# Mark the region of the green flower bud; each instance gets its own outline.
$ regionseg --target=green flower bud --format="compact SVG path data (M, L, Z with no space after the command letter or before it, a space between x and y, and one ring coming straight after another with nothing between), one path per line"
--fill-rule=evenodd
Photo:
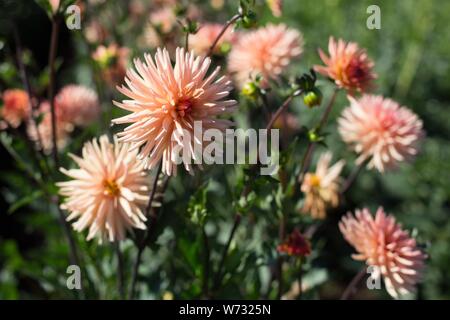
M323 138L318 132L316 129L312 129L308 131L308 137L309 141L314 142L318 142L322 140L323 140Z
M247 82L243 87L241 91L242 95L243 95L249 98L255 99L257 96L258 90L258 86L253 82Z
M319 106L321 104L322 100L322 94L320 90L316 88L311 89L313 90L308 91L305 93L303 98L305 105L311 108L315 106Z
M257 22L256 15L254 12L250 11L247 14L242 17L241 24L243 28L248 29L253 27L256 26Z

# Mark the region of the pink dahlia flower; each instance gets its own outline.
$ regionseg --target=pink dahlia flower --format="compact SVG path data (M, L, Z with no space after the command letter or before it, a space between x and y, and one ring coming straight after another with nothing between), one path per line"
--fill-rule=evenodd
M200 137L194 137L194 122L201 122L203 130L208 129L218 129L222 131L232 125L231 121L216 117L232 111L237 103L233 100L224 100L232 89L230 81L224 76L218 78L220 67L216 68L211 74L207 75L211 62L210 58L197 57L192 53L187 53L181 48L177 48L176 53L175 65L173 67L167 50L158 49L154 61L150 55L146 54L144 63L138 59L134 61L136 70L129 70L125 79L127 86L118 87L119 91L130 98L120 103L114 102L119 107L132 113L112 121L116 124L131 123L123 132L117 133L121 141L130 142L137 148L141 146L140 157L144 158L145 168L152 168L162 159L162 171L169 175L176 172L176 163L175 158L180 148L183 152L183 163L187 171L191 171L193 159L197 159L198 155L195 151L204 146Z
M155 11L150 14L150 22L156 27L163 33L168 33L176 26L177 18L175 14L174 9L170 6L165 6Z
M339 131L344 141L352 146L352 147L359 155L357 162L359 164L367 160L369 169L375 167L378 171L383 172L387 169L395 167L400 162L410 158L418 153L418 142L424 134L422 130L422 122L413 112L390 99L372 95L364 95L357 100L349 96L350 106L345 109L338 121Z
M206 23L201 26L196 34L190 35L189 40L189 47L198 55L205 55L208 53L209 49L223 28L223 24L213 23ZM226 32L222 35L214 49L214 53L216 54L220 53L223 45L230 45L234 41L235 37L231 29L229 27Z
M252 78L258 75L263 76L263 84L270 79L276 80L289 64L292 59L298 56L302 53L303 39L301 34L296 30L288 28L285 24L274 25L270 25L240 36L229 55L228 64L229 71L234 75L237 82L241 87Z
M354 260L366 261L366 265L376 267L383 277L388 293L395 298L400 298L405 295L414 292L416 284L421 281L426 256L418 246L414 238L410 237L407 232L402 229L393 216L386 215L382 207L377 210L375 217L372 216L368 209L356 210L355 217L350 213L342 218L339 227L346 240L355 248L358 253L352 256Z
M80 126L86 126L95 121L100 116L100 104L96 92L89 88L78 85L67 85L61 89L55 98L55 103L57 107L59 115L63 121Z
M4 91L1 97L3 101L3 107L1 110L1 114L2 118L6 121L7 125L17 128L21 123L29 118L31 111L30 103L28 94L24 91L20 89L10 89Z
M351 94L355 92L364 92L372 87L372 82L377 76L373 71L374 63L368 56L365 50L359 48L358 44L351 42L347 43L340 39L336 42L334 38L330 37L328 46L329 56L328 56L319 48L319 54L325 66L315 65L314 69L318 72L334 80L337 86L346 90Z
M83 148L81 157L70 155L79 168L66 170L62 168L59 170L73 180L57 183L61 195L67 198L60 208L70 211L67 221L77 220L72 224L75 230L81 232L89 227L87 241L98 235L100 243L104 240L119 241L125 238L127 230L134 228L145 229L146 218L143 211L148 203L148 194L149 190L148 181L142 163L137 158L137 150L131 150L131 145L119 143L116 138L111 144L105 134L99 138L85 144Z
M37 147L42 149L46 154L50 154L53 149L53 137L51 116L50 107L50 103L47 101L45 101L40 104L39 109L39 113L42 118L42 120L37 124L31 121L28 121L27 126L27 132L30 139L36 143ZM62 121L57 112L56 123L56 141L57 149L60 150L64 148L67 144L69 136L69 132L73 130L73 125L69 123Z

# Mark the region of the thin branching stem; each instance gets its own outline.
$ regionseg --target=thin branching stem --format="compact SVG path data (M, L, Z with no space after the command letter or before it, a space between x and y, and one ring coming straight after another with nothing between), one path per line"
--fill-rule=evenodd
M57 129L56 114L54 98L55 94L55 63L57 47L59 30L59 18L54 16L52 19L51 39L50 43L49 58L49 67L50 73L49 77L48 94L48 98L50 103L51 111L51 118L52 140L53 147L52 150L52 154L55 168L58 169L59 167L58 151L57 144Z
M299 177L298 179L298 183L301 184L303 180L305 174L309 168L316 143L312 141L310 141L305 152L300 169ZM326 125L329 115L331 112L335 102L337 96L338 90L336 87L321 118L317 127L316 128L318 133Z
M353 168L350 174L345 181L342 186L341 190L341 194L345 194L352 186L356 180L362 170L366 164L368 162L364 161L362 162Z
M160 161L157 167L156 172L153 178L149 198L148 203L146 208L145 213L148 218L147 223L147 229L142 239L138 244L138 251L134 262L133 267L131 282L129 294L129 299L133 299L135 294L138 275L139 273L139 268L142 258L142 254L147 244L148 240L151 236L151 234L154 229L156 225L157 219L157 212L151 208L153 208L152 204L155 196L158 182L162 169L162 162Z
M120 246L120 242L118 241L113 244L114 248L117 258L117 283L119 295L120 299L125 299L125 281L123 259L123 255Z
M340 299L342 300L346 300L350 298L354 293L356 290L358 285L362 280L364 277L366 273L366 271L364 267L361 271L356 274L347 287L344 291Z
M17 62L24 87L28 94L29 104L31 108L31 113L30 120L32 126L36 133L37 137L38 148L40 157L39 158L43 161L45 168L47 176L49 172L49 166L47 161L47 157L43 153L43 144L41 134L38 128L35 111L38 109L38 105L35 102L33 91L31 87L25 65L23 61L23 53L20 38L17 29L16 25L13 25L13 32L16 45L16 56ZM27 142L30 143L28 137L26 137ZM31 148L30 151L33 152L34 148Z
M229 27L239 20L242 16L241 14L237 14L232 17L232 18L228 20L210 47L208 51L206 56L211 56L214 51L215 48L219 41L225 33Z

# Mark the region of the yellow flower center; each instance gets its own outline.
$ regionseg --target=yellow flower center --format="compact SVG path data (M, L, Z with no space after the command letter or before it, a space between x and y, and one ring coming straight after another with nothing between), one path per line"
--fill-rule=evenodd
M310 177L309 182L310 180L310 184L312 188L316 188L320 187L321 180L320 177L314 174L313 173Z
M106 194L110 196L115 196L119 195L120 191L120 189L116 182L113 180L105 180L104 182L104 186Z

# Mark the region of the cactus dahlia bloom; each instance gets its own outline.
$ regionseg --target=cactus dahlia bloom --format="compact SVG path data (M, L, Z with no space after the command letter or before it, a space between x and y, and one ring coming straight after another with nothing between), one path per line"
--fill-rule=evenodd
M146 218L143 212L148 202L148 193L149 189L148 182L142 163L137 158L137 150L132 151L130 145L126 143L119 143L116 138L111 144L105 134L99 138L85 144L83 148L81 157L70 154L71 158L75 161L79 168L67 170L63 168L59 170L73 180L57 183L61 195L67 197L61 208L70 212L67 221L76 220L73 224L73 228L80 232L89 227L87 241L98 235L100 243L104 240L114 241L123 240L126 235L126 231L132 228L145 229Z
M100 114L100 104L96 92L89 88L78 85L67 85L61 89L61 90L55 98L55 103L59 115L63 121L80 126L84 126L88 125L97 119Z
M341 117L338 120L338 129L343 140L350 145L359 155L357 162L359 164L368 160L368 168L375 168L382 173L387 169L396 167L399 163L415 156L418 152L418 143L424 134L422 130L422 121L411 111L405 107L401 107L397 102L380 96L370 95L364 95L357 100L349 96L350 106L343 110Z
M374 218L371 214L368 209L356 210L355 217L350 213L343 217L339 225L339 227L345 239L356 249L357 253L353 255L353 259L361 261L366 261L367 265L375 267L379 274L374 276L382 276L388 293L394 298L400 298L405 295L414 292L416 284L421 281L426 255L417 245L415 239L409 236L396 221L394 217L385 213L381 206L377 211Z
M1 117L6 121L7 125L17 128L21 123L29 118L31 111L30 103L28 94L24 91L20 89L10 89L4 91L1 97L3 101L3 107L1 110Z
M176 174L176 157L181 147L183 154L183 163L187 171L192 172L192 160L197 160L199 156L198 151L203 152L202 137L194 137L194 122L201 123L203 129L216 129L223 131L231 125L231 121L216 117L232 111L237 103L233 100L224 100L228 95L231 89L231 82L224 76L218 77L221 68L217 68L207 76L208 69L211 63L211 58L196 57L193 53L187 53L181 48L177 48L176 53L175 65L173 67L167 50L158 49L154 61L150 55L145 54L145 63L136 58L134 63L136 70L129 70L125 79L127 86L118 87L119 91L131 99L120 102L114 102L117 106L132 113L123 117L114 119L112 123L119 124L127 123L131 124L118 134L121 141L133 143L135 148L142 147L139 156L144 159L145 168L153 168L162 158L162 171L168 175Z
M339 176L345 163L342 159L330 167L332 156L331 152L326 152L320 156L315 173L306 173L301 186L301 190L305 195L305 201L302 208L302 212L311 214L312 217L318 219L325 219L327 207L336 207L339 203Z
M237 82L241 87L252 78L257 75L261 75L266 83L270 79L276 80L289 64L292 59L298 56L302 53L303 39L301 34L297 30L291 29L284 24L274 25L270 24L267 26L240 36L229 55L228 64L228 70L234 75Z
M328 56L319 48L319 54L325 66L314 65L314 70L334 80L337 86L346 90L351 94L355 92L364 92L372 87L372 81L378 76L373 72L374 62L368 57L366 52L355 43L351 42L347 43L340 39L336 42L334 38L330 37L328 46L329 56Z

